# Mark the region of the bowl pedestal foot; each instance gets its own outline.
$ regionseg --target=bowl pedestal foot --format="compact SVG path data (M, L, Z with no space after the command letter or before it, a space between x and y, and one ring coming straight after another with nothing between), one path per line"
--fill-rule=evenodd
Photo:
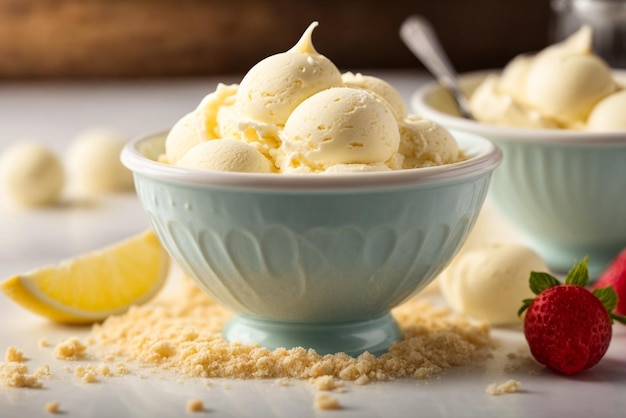
M226 340L246 344L256 343L271 350L281 347L288 348L301 347L314 349L320 355L342 352L355 357L366 351L377 356L386 352L393 342L400 340L402 336L400 329L390 313L381 316L367 319L347 322L313 323L302 323L284 322L243 315L236 315L226 326L223 333Z

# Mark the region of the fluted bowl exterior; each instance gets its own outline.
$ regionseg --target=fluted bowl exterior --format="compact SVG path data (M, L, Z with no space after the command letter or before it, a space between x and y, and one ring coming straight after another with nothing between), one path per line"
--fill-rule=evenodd
M460 141L472 156L468 161L407 177L396 173L368 173L333 175L300 175L225 173L185 170L157 163L154 159L163 145L163 135L140 139L128 145L121 158L134 172L137 193L154 229L173 258L202 288L218 301L238 313L271 320L311 323L342 322L376 317L384 314L428 284L448 263L465 240L476 219L487 192L492 172L501 159L501 151L482 138L461 134Z
M517 142L500 143L505 156L503 165L494 176L491 191L495 205L528 235L532 243L555 270L566 271L574 261L589 255L590 263L596 276L626 244L626 140L623 145L569 144L528 144Z

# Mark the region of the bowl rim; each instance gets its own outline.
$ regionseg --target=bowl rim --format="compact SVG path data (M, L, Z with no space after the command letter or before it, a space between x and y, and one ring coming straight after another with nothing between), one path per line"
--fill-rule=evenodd
M411 96L410 102L413 109L418 115L432 120L450 129L465 131L480 135L497 142L513 142L524 141L536 143L546 143L576 145L626 145L626 132L592 132L558 129L548 129L513 127L508 127L478 122L449 114L431 106L427 101L427 97L444 88L436 81L431 81L417 88ZM463 73L458 76L461 82L475 79L500 72L502 69L490 69ZM621 78L626 78L626 70L619 70L612 70Z
M166 131L136 138L127 143L123 149L120 158L122 163L135 174L171 182L239 189L267 190L316 191L347 191L422 185L432 185L440 183L453 183L489 173L499 165L503 157L502 152L494 143L487 139L471 133L451 131L460 146L475 152L474 156L459 162L440 166L379 172L311 174L275 173L248 173L190 169L173 166L149 158L142 153L140 147L148 141L165 141Z

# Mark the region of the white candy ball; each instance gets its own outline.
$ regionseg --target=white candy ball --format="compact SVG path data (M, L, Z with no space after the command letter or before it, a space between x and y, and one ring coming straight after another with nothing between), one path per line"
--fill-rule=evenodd
M55 203L61 196L65 182L65 177L62 163L55 153L43 145L35 142L18 142L7 149L0 160L0 179L6 194L18 204L26 206L41 206Z

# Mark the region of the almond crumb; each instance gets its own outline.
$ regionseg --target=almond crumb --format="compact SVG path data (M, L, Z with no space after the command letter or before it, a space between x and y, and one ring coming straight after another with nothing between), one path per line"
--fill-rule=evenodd
M509 380L504 383L500 384L495 383L491 383L486 389L486 393L493 395L498 395L518 392L521 386L520 382L513 380Z
M325 391L331 391L338 388L343 386L343 383L337 380L331 375L325 375L314 378L312 378L308 381L318 390Z
M204 406L202 401L198 399L192 399L187 402L186 408L187 412L200 412L204 411Z
M108 377L113 375L113 374L108 365L104 363L100 363L96 369L96 372L101 376Z
M364 385L368 383L370 379L367 375L362 375L354 381L355 384L360 385Z
M94 383L98 381L96 376L94 372L90 371L88 371L83 377L83 381L86 383Z
M341 409L341 405L339 401L336 397L329 395L325 393L318 393L315 397L314 404L317 409L322 410L334 410Z
M52 376L52 373L48 364L45 364L37 368L33 374L35 377L39 378L44 377L48 378Z
M18 349L14 346L9 346L6 351L5 357L5 361L8 362L16 362L20 363L24 361L24 356L22 351Z
M59 412L59 406L60 406L59 402L56 401L52 401L45 404L44 409L47 413L54 414L60 413Z
M116 367L116 372L120 375L126 375L130 373L130 371L129 371L124 363L118 363L114 366Z
M0 362L0 384L5 386L12 387L42 388L43 384L40 379L41 375L37 372L30 374L28 368L24 363L14 362Z
M75 337L72 337L60 343L56 346L53 353L55 358L63 360L76 360L84 357L86 349L86 346Z

